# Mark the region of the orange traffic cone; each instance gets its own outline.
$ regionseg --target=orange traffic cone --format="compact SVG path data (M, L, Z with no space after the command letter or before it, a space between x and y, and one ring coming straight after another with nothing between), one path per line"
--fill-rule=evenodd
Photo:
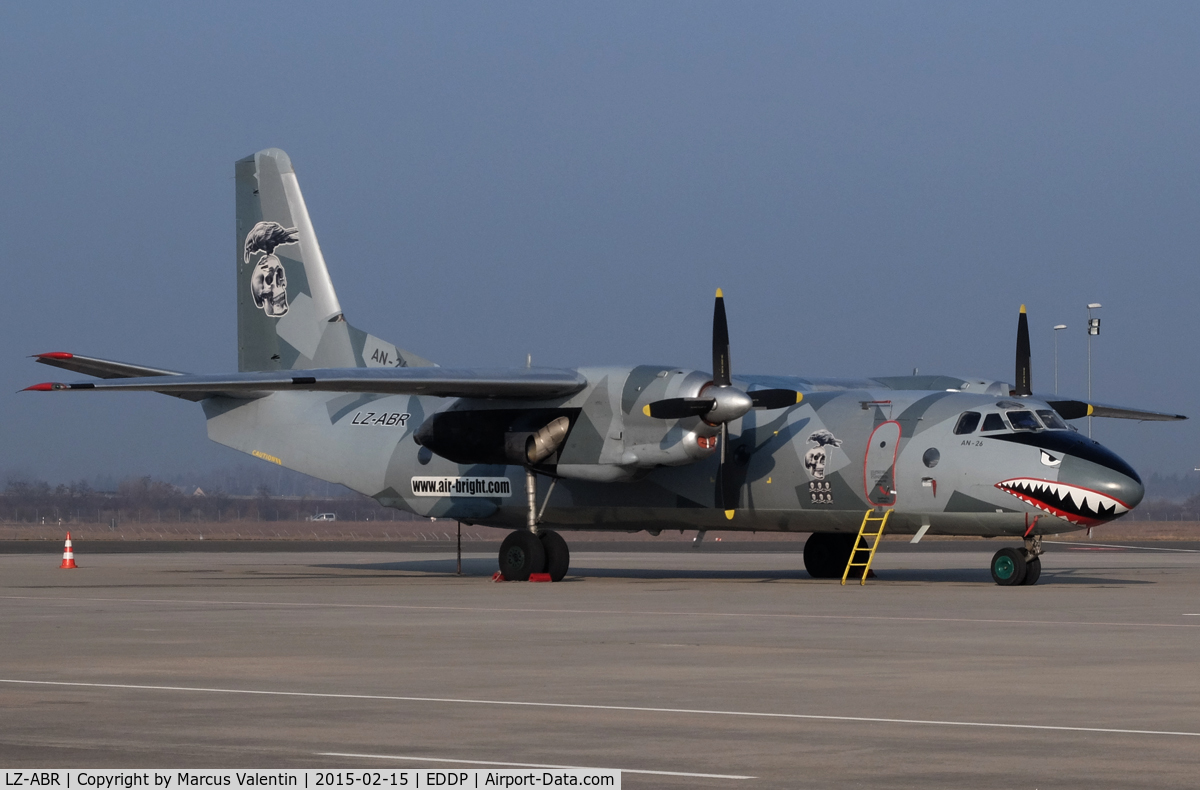
M61 562L60 569L73 569L77 568L74 558L70 533L68 531L66 538L62 563Z

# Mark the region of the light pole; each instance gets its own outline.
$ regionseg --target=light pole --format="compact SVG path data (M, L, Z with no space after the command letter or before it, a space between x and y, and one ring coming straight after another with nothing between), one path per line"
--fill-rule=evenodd
M1054 325L1054 361L1055 383L1055 394L1059 395L1059 373L1058 350L1058 340L1057 336L1059 331L1067 328L1065 324Z
M1101 308L1103 306L1099 303L1090 303L1087 305L1088 313L1087 332L1088 338L1088 345L1087 349L1088 359L1088 391L1089 411L1091 410L1092 392L1092 365L1091 342L1093 336L1097 336L1100 332L1100 318L1092 318L1092 310ZM1092 418L1089 413L1088 422L1088 437L1092 438Z

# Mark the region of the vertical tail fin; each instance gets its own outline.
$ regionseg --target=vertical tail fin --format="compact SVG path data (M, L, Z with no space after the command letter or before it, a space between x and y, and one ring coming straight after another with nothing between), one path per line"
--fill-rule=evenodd
M346 324L289 157L281 150L272 147L235 163L239 371L324 368L428 366L432 363Z

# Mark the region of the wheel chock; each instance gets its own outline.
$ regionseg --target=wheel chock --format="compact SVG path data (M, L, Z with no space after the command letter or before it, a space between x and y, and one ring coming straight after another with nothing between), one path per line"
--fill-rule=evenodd
M529 582L552 582L551 574L547 573L532 573L529 578Z
M490 579L494 582L503 582L507 580L501 571L496 571Z

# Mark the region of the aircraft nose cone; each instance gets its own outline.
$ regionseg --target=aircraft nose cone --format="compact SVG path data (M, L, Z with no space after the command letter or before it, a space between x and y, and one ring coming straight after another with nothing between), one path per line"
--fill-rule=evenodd
M1144 499L1145 489L1143 483L1137 478L1131 478L1123 474L1113 473L1112 480L1107 483L1107 487L1112 497L1122 502L1131 509L1137 506Z
M1037 446L1041 451L1041 466L1036 473L999 482L999 488L1044 511L1080 526L1095 526L1122 516L1142 501L1145 491L1142 482L1134 469L1112 451L1093 441L1072 433L1056 431L1037 434L1017 434L1004 440ZM1058 474L1052 477L1046 472L1058 468Z
M1098 521L1107 521L1122 515L1137 506L1145 496L1144 485L1134 470L1109 451L1104 451L1108 458L1093 457L1087 458L1076 455L1067 455L1063 460L1059 481L1083 493L1082 503L1078 492L1073 496L1078 514L1086 520L1094 518Z
M1130 510L1141 502L1145 493L1144 486L1137 473L1130 465L1110 450L1091 440L1080 437L1078 446L1069 449L1063 461L1060 481L1089 489L1115 500Z

